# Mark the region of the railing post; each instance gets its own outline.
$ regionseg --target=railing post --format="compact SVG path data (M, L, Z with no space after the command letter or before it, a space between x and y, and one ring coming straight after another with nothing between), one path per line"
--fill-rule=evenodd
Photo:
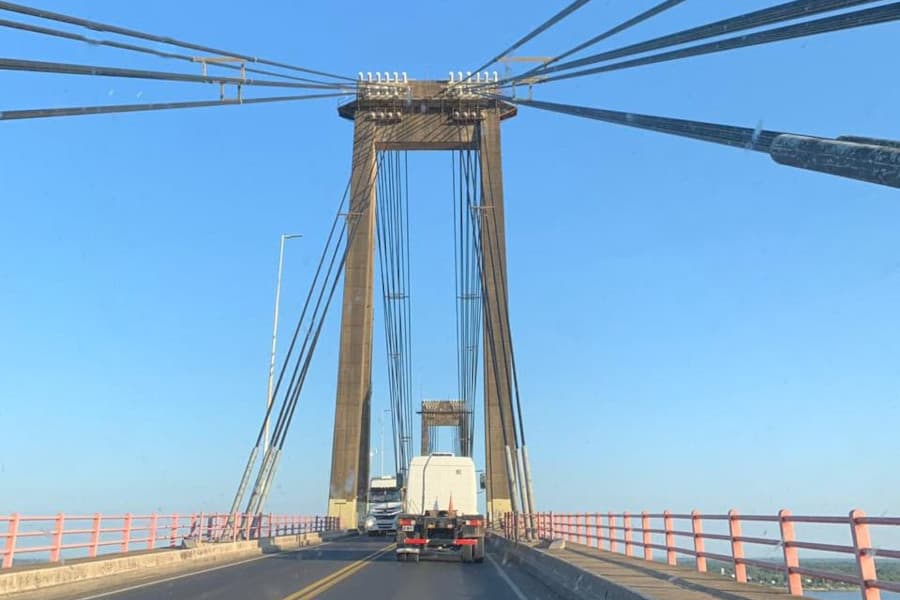
M549 529L549 539L552 541L554 538L554 515L552 511L550 511L549 514L549 521L548 525Z
M596 531L596 547L598 550L602 549L603 533L602 517L601 517L600 513L594 513L594 519Z
M8 517L7 536L3 557L2 568L12 568L16 546L20 516L18 513L14 513Z
M880 600L880 590L869 585L877 580L877 576L875 559L871 551L872 545L867 524L861 521L865 516L863 511L854 509L849 514L853 543L859 575L862 600Z
M204 527L206 527L204 519L204 514L202 511L199 516L199 525L198 544L202 542L204 537L203 533Z
M643 510L641 518L642 538L644 559L648 561L653 561L653 549L649 546L652 542L652 536L649 530L650 528L650 521L649 514Z
M64 522L64 514L59 512L55 520L55 526L52 545L50 553L50 562L58 562L60 557L61 548L63 540Z
M271 538L272 536L272 517L274 516L270 512L267 516L267 537Z
M667 563L672 566L677 566L677 559L675 549L673 521L670 511L666 510L664 513L664 520L665 540Z
M231 520L232 522L231 540L232 542L236 541L237 537L238 527L238 519L237 521L238 514L233 512Z
M608 514L609 551L612 552L617 552L616 529L616 521L614 513L610 512Z
M786 578L788 585L788 590L791 595L802 596L802 582L801 575L794 570L799 564L798 549L791 544L795 541L795 534L793 524L789 519L791 515L790 510L780 510L778 514L781 534Z
M707 570L707 562L703 552L705 548L703 534L701 515L697 510L692 510L691 515L692 529L694 541L695 562L697 571L705 573Z
M245 525L243 534L246 541L252 539L252 534L254 523L256 516L248 514L244 517Z
M154 513L151 515L147 547L148 550L152 550L154 547L157 533L158 517L157 513Z
M747 583L746 564L742 562L744 558L743 543L741 539L742 533L741 523L737 512L734 508L728 511L729 523L729 533L731 540L731 548L734 572L736 581L742 583Z
M131 513L126 513L123 520L122 539L120 550L123 553L128 553L132 527L132 517Z
M95 558L98 553L102 517L100 513L95 513L93 516L92 525L92 529L90 541L89 551L88 553L90 558Z
M625 552L626 556L631 557L633 556L632 531L632 527L631 516L629 512L625 512L623 516L623 521L625 545Z
M179 525L179 517L178 513L173 513L171 517L170 526L170 547L175 547L177 542Z
M315 519L315 531L318 532L319 530L319 516L316 516Z

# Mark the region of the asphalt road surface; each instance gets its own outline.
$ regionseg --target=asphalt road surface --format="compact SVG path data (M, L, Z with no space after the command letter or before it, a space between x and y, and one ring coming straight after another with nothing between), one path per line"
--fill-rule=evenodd
M353 537L291 552L270 555L156 582L84 596L73 596L72 600L305 600L316 598L327 600L421 600L425 599L554 600L559 599L539 581L513 564L503 564L503 558L489 554L482 564L464 564L455 556L442 556L413 563L397 562L391 538L359 538Z

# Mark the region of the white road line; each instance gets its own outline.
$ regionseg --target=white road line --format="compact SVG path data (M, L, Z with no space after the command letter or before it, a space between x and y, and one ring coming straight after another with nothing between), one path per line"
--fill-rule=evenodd
M495 560L489 554L485 557L491 562L498 572L501 577L507 584L519 600L530 600L512 580Z
M151 581L115 590L79 598L78 600L94 600L151 586L220 570L241 565L260 560L274 557L283 553L270 553L236 562L221 565L170 577ZM334 542L324 542L316 545L299 549L291 552L300 552L316 548L320 548Z

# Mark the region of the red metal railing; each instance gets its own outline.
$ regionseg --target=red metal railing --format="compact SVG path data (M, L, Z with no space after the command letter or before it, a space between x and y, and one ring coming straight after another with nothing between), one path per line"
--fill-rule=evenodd
M874 547L870 535L870 526L900 527L899 517L868 517L860 510L852 510L847 517L794 515L786 509L775 515L741 515L732 509L726 514L702 514L697 511L681 514L665 511L661 513L565 513L507 514L502 522L504 536L517 539L531 531L540 539L561 539L635 557L637 548L641 550L641 558L649 561L656 560L655 551L659 551L667 564L676 566L678 554L693 557L696 570L706 572L708 559L732 564L735 581L747 583L747 566L784 574L788 591L797 597L803 594L803 577L860 587L863 600L880 600L880 590L900 592L900 582L878 580L876 559L900 560L900 550ZM799 551L846 555L854 558L857 570L853 575L801 566ZM850 544L821 543L797 539L795 526L842 526ZM778 537L743 535L743 525L748 524L768 524L778 532ZM748 559L744 546L780 550L777 560ZM713 552L706 549L706 541L728 548L727 552ZM704 532L705 523L712 530L717 525L722 533Z
M340 526L336 517L267 514L255 517L241 514L195 513L188 515L169 514L133 515L69 515L61 513L54 516L29 516L14 514L0 518L0 568L11 568L17 556L35 559L39 562L58 562L64 558L96 557L101 554L126 553L130 551L180 547L185 538L199 543L210 542L231 542L269 537L335 530Z

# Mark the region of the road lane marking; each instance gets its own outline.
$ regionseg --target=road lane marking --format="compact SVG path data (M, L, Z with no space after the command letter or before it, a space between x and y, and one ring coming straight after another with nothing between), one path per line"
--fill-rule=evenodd
M308 600L316 597L330 588L353 575L367 566L373 560L390 551L395 548L396 544L391 544L325 577L285 597L281 600Z
M162 579L158 579L140 584L105 592L99 593L94 595L81 597L77 600L94 600L143 588L186 578L220 570L274 557L284 553L270 553L239 561L216 566L201 570L182 574ZM288 553L297 553L335 543L333 542L325 542L318 544L287 552Z
M528 600L528 598L516 584L512 580L495 560L492 556L488 555L485 557L491 562L498 572L501 577L507 584L519 600Z

